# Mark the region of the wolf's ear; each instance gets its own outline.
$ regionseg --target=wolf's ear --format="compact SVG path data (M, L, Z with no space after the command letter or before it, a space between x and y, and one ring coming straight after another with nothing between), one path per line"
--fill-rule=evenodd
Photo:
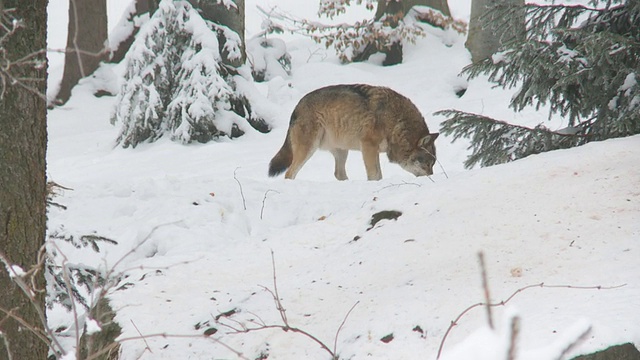
M428 134L421 139L420 138L419 145L421 147L427 147L432 144L436 140L439 135L439 133L430 133L432 134Z

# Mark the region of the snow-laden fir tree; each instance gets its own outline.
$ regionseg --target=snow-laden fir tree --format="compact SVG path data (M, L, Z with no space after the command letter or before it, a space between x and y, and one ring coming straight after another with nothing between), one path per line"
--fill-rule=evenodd
M222 63L220 49L224 49L226 56L242 56L240 37L228 28L202 18L198 11L187 1L163 0L147 24L143 26L126 57L126 74L111 121L122 125L117 141L124 147L133 146L145 141L152 142L166 134L173 140L185 143L194 141L205 142L222 136L231 137L240 136L252 126L261 131L269 130L263 120L254 118L247 99L236 87L236 82L243 81L235 69ZM224 39L225 43L219 46L219 39Z
M454 138L470 138L472 153L465 163L466 167L495 165L545 151L572 147L590 142L640 133L640 0L614 0L606 2L591 1L589 5L526 5L526 34L504 44L501 51L486 60L469 66L463 71L472 78L487 73L490 80L505 88L519 88L509 104L517 112L528 106L549 106L551 116L558 113L569 125L555 132L542 125L530 128L510 124L487 117L455 110L437 112L449 118L442 123L441 132ZM510 18L519 9L495 7L487 15L492 22Z

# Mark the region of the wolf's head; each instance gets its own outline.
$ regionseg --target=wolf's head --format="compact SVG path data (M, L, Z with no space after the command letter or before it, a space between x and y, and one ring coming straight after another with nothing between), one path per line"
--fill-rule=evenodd
M433 174L433 167L436 161L436 150L434 142L439 135L439 133L430 133L420 139L404 161L400 162L400 166L407 171L412 173L416 176L428 176Z

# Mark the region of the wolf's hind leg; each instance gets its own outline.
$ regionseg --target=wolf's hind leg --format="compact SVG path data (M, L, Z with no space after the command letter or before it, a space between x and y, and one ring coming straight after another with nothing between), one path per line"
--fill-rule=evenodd
M345 167L348 154L348 150L335 148L331 150L335 160L335 166L334 175L337 180L347 180L348 178Z
M294 150L292 163L285 174L285 179L294 179L299 171L302 167L316 150L310 146L302 150Z
M292 149L293 157L292 162L290 166L285 174L285 179L294 179L299 171L302 167L315 152L317 150L319 141L313 138L312 141L299 141L301 140L294 137L292 139Z

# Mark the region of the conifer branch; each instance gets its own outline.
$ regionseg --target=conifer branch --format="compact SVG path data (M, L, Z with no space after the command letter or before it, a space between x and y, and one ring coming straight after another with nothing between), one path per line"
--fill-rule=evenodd
M585 128L589 123L584 123L582 127L565 128L559 131L553 131L541 125L534 128L511 124L482 115L449 109L436 112L435 115L442 115L448 117L441 125L440 131L445 135L453 135L453 141L463 138L470 139L469 149L473 151L468 157L464 164L466 168L471 168L476 165L489 166L505 163L531 155L551 150L567 148L583 143L588 137L585 133Z

